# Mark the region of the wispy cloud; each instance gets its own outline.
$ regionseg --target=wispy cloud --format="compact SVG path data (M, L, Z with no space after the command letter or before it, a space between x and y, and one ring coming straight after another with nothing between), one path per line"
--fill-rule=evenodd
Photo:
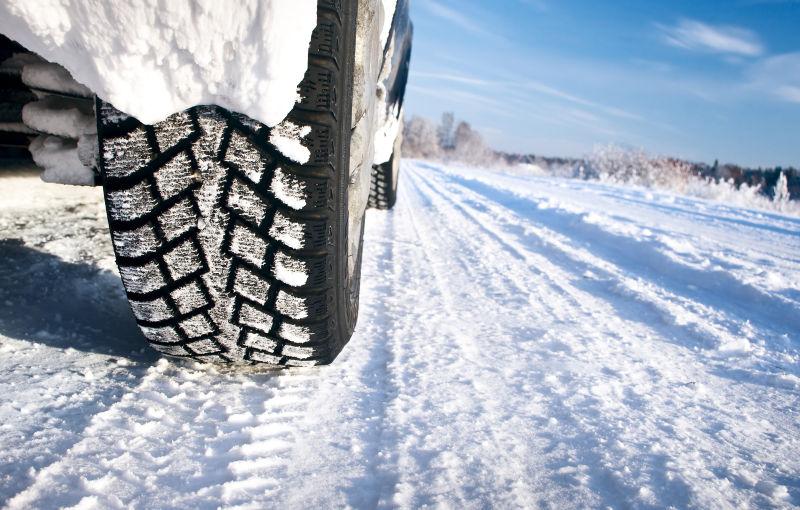
M767 93L780 100L800 104L800 52L775 55L761 60L749 69L752 80L751 87Z
M457 73L443 72L433 72L415 71L415 76L419 77L452 82L475 86L489 86L505 88L512 88L520 91L537 93L596 110L612 116L629 120L642 120L641 116L613 106L606 105L577 96L562 90L534 80L515 81L511 80L493 80L478 78Z
M751 31L740 27L728 26L714 26L694 20L683 19L675 26L657 25L661 32L664 42L672 46L692 50L731 55L750 57L755 57L764 53L764 48L757 35Z
M435 0L427 0L422 5L426 7L432 14L453 24L465 30L479 35L490 36L494 35L489 32L479 24L474 21L473 19L461 12Z
M641 116L613 106L604 105L566 92L562 90L549 86L540 82L530 80L522 83L521 86L527 89L564 100L569 102L598 110L613 116L630 120L641 120Z

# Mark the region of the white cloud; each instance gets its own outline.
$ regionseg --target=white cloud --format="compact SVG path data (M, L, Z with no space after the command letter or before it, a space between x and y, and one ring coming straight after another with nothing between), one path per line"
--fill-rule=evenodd
M791 102L800 103L800 86L787 85L783 85L776 88L775 91L776 95L786 100Z
M433 14L467 31L482 35L492 35L472 19L464 14L437 1L433 0L428 0L422 4Z
M664 40L667 44L685 49L740 56L755 57L763 53L764 49L757 35L751 31L743 28L731 26L714 26L693 20L681 20L676 26L670 27L659 25Z
M498 87L506 89L511 88L545 95L575 104L595 109L613 116L630 120L642 120L641 116L616 107L602 104L579 97L564 91L534 80L517 81L511 80L496 80L477 78L456 73L444 72L433 72L415 71L414 76L477 86L487 86Z
M766 92L781 100L800 104L800 52L775 55L764 59L755 64L750 71L752 86L760 91Z

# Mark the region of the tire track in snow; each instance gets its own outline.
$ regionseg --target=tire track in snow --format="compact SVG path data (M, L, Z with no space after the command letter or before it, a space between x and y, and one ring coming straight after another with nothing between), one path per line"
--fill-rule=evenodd
M753 325L760 327L760 333L768 338L781 338L785 330L774 330L771 322L755 319L752 324L745 318L741 318L741 306L727 312L696 299L704 295L691 291L692 284L683 281L672 283L672 273L646 270L636 274L636 264L618 265L620 261L607 257L615 251L606 249L602 243L618 244L619 236L609 234L606 238L592 239L591 252L584 248L587 244L582 236L582 222L578 221L574 227L552 230L550 223L534 224L503 204L491 201L490 197L477 194L469 187L449 181L440 183L443 188L452 183L449 188L453 196L464 195L466 201L458 202L474 215L484 208L502 219L507 228L512 228L522 232L515 235L533 235L563 257L551 256L552 261L569 260L572 265L564 268L578 274L588 270L615 281L617 285L600 285L603 293L611 293L649 303L667 324L685 328L689 334L698 338L702 345L723 350L749 348L750 344L741 344L742 333L750 330ZM781 317L794 321L794 315L785 313ZM725 302L726 298L715 297L715 304ZM677 292L693 294L685 297ZM628 276L631 271L635 277Z
M553 234L569 235L575 242L586 245L591 244L593 253L631 272L653 281L657 280L663 285L669 285L669 290L695 300L700 299L714 303L715 307L732 316L748 316L755 320L765 319L769 321L783 320L796 329L800 330L800 310L794 302L779 295L770 295L733 277L729 273L718 270L699 269L672 259L657 249L650 243L607 230L605 225L591 221L591 215L584 212L580 213L549 207L541 200L526 198L470 180L451 178L447 182L463 190L468 190L475 200L487 202L503 209L507 215L519 218L518 224L533 221L545 222ZM526 211L525 217L520 217L521 211Z
M115 400L86 418L86 430L75 430L69 451L51 451L27 488L11 502L11 508L60 506L209 508L224 507L411 507L420 505L462 507L666 507L780 506L800 503L799 463L789 453L800 450L800 431L796 422L799 387L768 380L755 384L735 371L748 369L748 358L716 358L699 349L690 329L660 316L661 305L690 306L678 295L666 294L655 279L646 281L659 307L620 287L619 278L630 278L623 260L585 246L581 231L549 229L552 217L529 214L528 203L504 201L502 193L483 195L449 177L457 171L404 162L397 208L390 213L367 213L361 316L355 336L332 366L273 373L240 373L163 361L124 384ZM56 373L107 363L96 351L38 357L32 349L31 358L0 375ZM82 387L92 396L123 370L118 366L110 372L98 371ZM595 200L590 183L574 200ZM58 423L47 421L41 432L55 434ZM735 324L710 316L723 331ZM546 179L534 184L550 194ZM610 236L593 239L596 243L614 242ZM713 310L702 298L694 304Z
M623 365L621 370L617 370L618 374L625 374L629 372L636 374L641 374L640 365L642 361L649 362L648 370L652 370L656 374L660 374L667 379L671 379L670 375L674 376L676 372L679 375L691 377L694 376L702 376L707 377L702 367L698 365L696 360L686 358L680 350L671 349L668 345L659 347L660 350L665 350L668 356L655 356L656 360L647 360L647 357L653 357L653 353L648 351L648 349L641 349L641 345L636 342L631 342L631 339L643 338L648 339L653 337L658 338L658 331L650 331L649 328L642 331L640 327L636 327L637 323L629 324L617 320L614 325L616 329L628 329L631 324L634 329L617 338L622 342L623 351L611 352L609 357L603 356L601 364L608 367L619 366L619 358L624 359L629 356L628 350L639 356L635 356L630 361L634 364ZM425 183L421 186L427 190L429 194L437 195L442 200L449 201L453 204L462 203L460 195L457 190L447 189L443 186L439 185L436 172L425 172L423 177L416 169L412 169L412 173L416 181ZM715 454L716 447L713 443L713 438L709 436L709 440L701 449L706 451L716 457L715 461L719 462L719 457L728 457L727 461L731 461L731 465L742 466L747 464L740 459L749 457L752 452L752 443L742 449L738 441L729 441L727 451L721 456ZM736 424L738 417L737 413L741 411L742 405L741 399L747 402L750 412L758 413L757 408L753 408L752 404L748 403L749 398L741 398L743 395L734 395L734 398L730 400L722 398L718 395L714 395L715 406L723 415L728 414L725 419L726 425ZM491 219L488 222L476 217L477 221L476 224L497 236L506 239L506 250L499 250L498 258L505 256L509 248L513 248L515 243L519 249L516 251L525 259L530 260L531 254L510 238L497 226L491 226ZM588 319L596 322L595 316L613 316L617 314L615 310L607 310L598 309L597 304L592 304L594 301L591 295L585 295L579 299L583 307L588 305L591 310ZM758 438L759 433L769 434L769 429L775 430L779 430L780 426L774 429L768 425L765 429L754 434L755 438L748 437L747 430L740 430L736 432L746 437L738 437L737 440L746 440L759 442L763 442L764 438ZM644 427L642 432L649 432L646 428L654 428L658 430L658 424L649 419L648 415L640 416L635 421L648 423L649 427ZM570 278L562 278L559 284L566 291L571 285L570 281L580 281L580 274L575 274ZM662 488L666 493L675 495L675 490L666 490L671 487L675 488L674 483L681 482L680 478L671 482L665 479ZM660 411L661 418L666 418L668 424L675 409L661 407ZM469 226L467 224L453 227L461 233L463 238L468 238L472 236L468 231ZM607 349L601 344L589 346L588 352L596 353L604 353ZM628 382L623 382L621 388L635 388L641 385L636 382L635 378L631 378ZM547 267L545 264L547 276L557 275L561 272L554 267ZM665 395L656 395L656 399L648 399L656 401L665 399L669 402L672 397L669 393ZM581 321L585 321L587 317L576 318L573 325L577 328L581 329ZM781 472L783 468L779 465L775 464L774 459L770 464L775 472ZM773 400L768 392L759 392L767 401ZM724 485L720 485L717 495L723 497L725 493ZM664 383L669 383L669 386L680 385L680 381L673 381L665 380ZM492 264L496 266L502 266L502 260L493 259ZM452 225L456 222L455 217L447 219L447 223ZM783 419L783 425L795 428L791 423ZM588 338L592 338L592 332L588 331L583 334ZM551 252L545 251L544 253L551 258L555 255ZM725 409L734 409L737 411L730 413L725 413ZM489 203L488 207L491 208L497 204L491 204L487 199L483 203ZM453 209L453 206L443 206L442 210ZM658 436L652 438L654 444L658 443ZM774 405L785 404L779 400L772 404ZM581 293L575 294L576 290L566 292L579 296ZM768 442L762 445L763 448L769 449ZM701 436L706 435L703 431L696 430ZM726 482L722 476L719 484L723 484ZM612 330L606 334L611 334L611 338L615 338ZM654 391L659 388L654 387L649 390ZM696 410L686 408L687 412ZM537 262L549 262L544 261L540 258ZM704 469L700 469L695 472L702 472ZM692 474L686 478L691 480ZM659 370L667 367L666 371ZM769 453L766 458L772 457ZM477 211L473 210L473 216ZM458 206L454 208L458 211ZM693 374L691 372L700 372ZM706 493L705 497L709 497ZM627 342L625 337L628 337ZM619 432L624 432L624 429Z
M145 508L178 506L187 508L214 507L221 502L227 506L251 504L276 492L289 466L286 457L296 439L292 421L305 415L308 391L312 391L316 378L297 374L293 376L210 373L208 369L174 364L162 359L148 371L142 382L108 410L93 417L82 438L60 460L40 471L32 485L9 501L9 508L38 508L84 504L105 507L133 506Z

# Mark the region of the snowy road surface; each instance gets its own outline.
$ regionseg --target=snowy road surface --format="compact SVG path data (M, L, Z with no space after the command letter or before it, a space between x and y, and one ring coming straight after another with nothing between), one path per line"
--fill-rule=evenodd
M144 346L128 309L114 267L100 191L40 184L34 175L0 176L0 503L14 509L79 505L83 508L350 507L696 507L800 506L800 219L654 192L560 179L505 177L485 172L405 162L396 211L369 213L365 241L361 314L356 334L332 367L238 373L160 359Z

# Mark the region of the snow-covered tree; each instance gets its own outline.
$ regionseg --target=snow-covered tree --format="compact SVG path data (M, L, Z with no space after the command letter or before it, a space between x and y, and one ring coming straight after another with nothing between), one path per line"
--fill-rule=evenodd
M454 118L454 114L451 112L443 112L441 122L437 130L438 142L440 147L444 150L452 150L454 143L454 136L453 132Z
M781 210L786 205L788 205L790 198L790 194L788 188L788 182L785 173L781 172L773 190L773 201Z
M427 119L418 116L414 116L405 123L404 127L402 151L404 157L427 159L438 159L442 153L438 142L437 129L435 125Z
M456 127L453 138L453 147L451 157L456 160L462 162L475 165L483 165L489 163L493 158L493 152L486 146L481 135L477 132L473 130L467 122L461 121Z

